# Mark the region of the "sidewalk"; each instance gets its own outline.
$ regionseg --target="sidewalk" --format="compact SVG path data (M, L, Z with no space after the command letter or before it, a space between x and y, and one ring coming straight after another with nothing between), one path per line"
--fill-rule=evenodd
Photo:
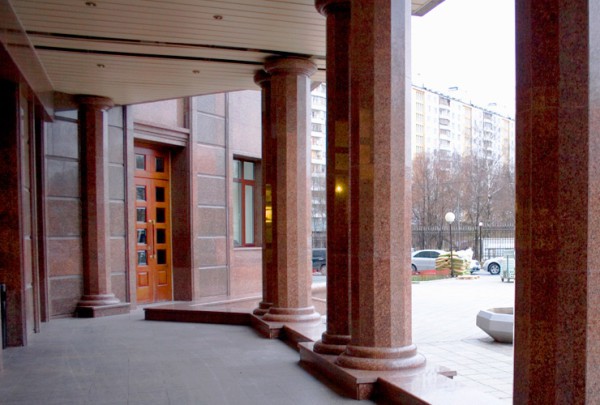
M424 354L429 361L451 368L458 372L456 380L464 384L490 394L507 403L512 403L513 371L513 345L496 343L475 324L477 312L482 309L514 306L514 283L503 283L498 276L493 276L481 270L479 279L470 280L447 279L413 284L413 340L420 352Z

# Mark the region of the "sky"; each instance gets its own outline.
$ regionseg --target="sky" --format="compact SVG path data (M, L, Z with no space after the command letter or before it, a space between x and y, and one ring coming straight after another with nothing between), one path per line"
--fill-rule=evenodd
M412 17L412 80L414 85L422 85L426 87L479 106L489 108L513 117L515 109L515 31L514 0L446 0L423 17Z

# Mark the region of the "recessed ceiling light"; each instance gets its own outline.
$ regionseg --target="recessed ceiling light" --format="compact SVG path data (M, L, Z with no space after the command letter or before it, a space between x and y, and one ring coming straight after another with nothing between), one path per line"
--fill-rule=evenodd
M89 7L96 7L97 5L98 4L92 1L88 1L84 3L86 4L85 5Z
M213 15L213 18L216 20L223 20L223 16L221 15Z
M200 73L201 72L197 69L193 69L195 70L192 70L192 73L196 75L199 75Z
M103 68L101 69L105 68L105 65L101 63L98 63L97 66L99 68Z

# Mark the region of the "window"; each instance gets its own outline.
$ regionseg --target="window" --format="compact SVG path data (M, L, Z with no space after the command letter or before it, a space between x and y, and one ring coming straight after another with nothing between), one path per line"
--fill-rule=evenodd
M233 192L234 216L233 218L234 228L234 247L255 246L255 223L254 206L256 186L255 173L255 162L234 159L233 164L233 179L234 183Z

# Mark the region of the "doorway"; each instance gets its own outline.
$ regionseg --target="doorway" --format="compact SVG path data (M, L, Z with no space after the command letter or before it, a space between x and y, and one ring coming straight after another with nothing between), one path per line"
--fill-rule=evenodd
M148 303L172 300L172 267L170 197L170 154L168 150L141 145L135 145L135 197L136 219L136 287L138 303Z

